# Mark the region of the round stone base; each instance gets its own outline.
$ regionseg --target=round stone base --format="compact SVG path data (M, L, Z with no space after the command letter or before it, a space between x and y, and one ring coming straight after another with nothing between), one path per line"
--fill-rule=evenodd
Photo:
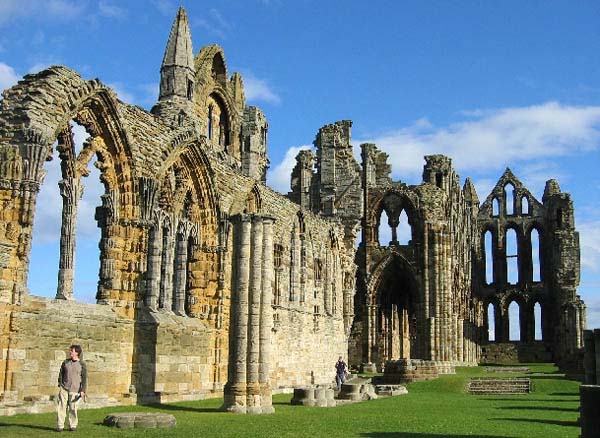
M103 424L110 427L125 428L129 429L132 428L146 429L153 428L172 428L176 426L176 420L174 416L170 414L158 413L118 413L106 416L103 421Z

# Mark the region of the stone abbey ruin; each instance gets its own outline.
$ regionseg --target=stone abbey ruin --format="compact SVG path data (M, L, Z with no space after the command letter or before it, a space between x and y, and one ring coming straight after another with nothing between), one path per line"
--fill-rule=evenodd
M441 373L452 372L453 366L503 361L554 361L564 367L580 367L586 307L577 294L579 278L579 237L574 225L573 202L554 179L548 181L540 203L508 169L482 204L468 177L462 188L450 158L440 155L426 156L421 185L392 181L387 156L373 144L361 144L362 162L355 160L350 142L351 121L340 121L320 128L314 141L315 151L300 151L291 178L291 191L283 196L266 186L268 122L260 108L246 105L241 75L229 75L221 47L205 46L194 57L186 13L180 8L173 25L162 62L159 100L150 112L118 100L114 92L97 79L86 81L73 71L59 65L26 77L4 93L0 108L0 414L51 410L58 367L70 342L82 344L88 366L90 406L182 400L224 395L224 408L234 412L272 412L271 393L291 387L332 383L336 358L342 354L352 366L374 371L401 359L420 359ZM49 160L59 160L61 169L62 221L56 300L29 295L27 282L36 198ZM104 190L95 213L101 231L97 305L73 301L75 223L85 178L95 158ZM509 342L509 304L519 304L520 342ZM76 154L71 122L84 126L90 137ZM401 212L407 215L411 239L401 244L396 234ZM388 245L378 243L382 217L386 217L392 237ZM542 340L535 337L534 305L540 305ZM488 339L489 319L493 319L494 341ZM514 239L517 251L509 251L508 240Z

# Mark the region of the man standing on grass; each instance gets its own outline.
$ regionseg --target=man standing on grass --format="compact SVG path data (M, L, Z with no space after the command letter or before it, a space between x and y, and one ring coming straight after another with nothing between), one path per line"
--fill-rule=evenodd
M335 365L336 371L336 380L337 390L341 390L341 385L345 382L348 369L346 364L343 360L341 355Z
M57 400L57 431L62 433L64 426L66 413L68 416L69 427L70 431L75 431L78 424L77 406L80 399L84 398L87 386L87 373L85 363L81 360L82 350L81 346L77 345L71 345L69 351L70 358L63 361L60 368L58 379L59 392Z

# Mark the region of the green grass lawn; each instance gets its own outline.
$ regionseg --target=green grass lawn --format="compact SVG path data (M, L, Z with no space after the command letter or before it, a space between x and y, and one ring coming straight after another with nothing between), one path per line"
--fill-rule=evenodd
M241 415L218 412L221 399L177 403L155 407L121 407L80 411L80 425L77 434L87 437L245 437L341 437L414 438L463 437L498 438L518 437L523 438L577 438L581 431L576 422L579 415L579 383L565 379L551 364L529 364L534 387L533 394L514 396L473 396L465 393L465 386L470 376L503 376L486 373L483 367L457 369L457 374L425 382L418 382L408 385L409 394L332 408L316 408L289 405L291 394L274 396L276 414L259 416ZM100 423L108 413L156 410L171 413L177 417L177 428L139 431L108 428ZM0 437L38 437L54 435L55 418L53 414L0 417Z

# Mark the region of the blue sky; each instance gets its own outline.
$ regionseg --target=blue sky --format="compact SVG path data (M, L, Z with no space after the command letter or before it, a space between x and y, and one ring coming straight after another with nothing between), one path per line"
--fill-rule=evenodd
M9 87L23 75L58 63L72 68L86 78L97 78L115 89L120 99L150 109L157 96L160 64L173 18L180 3L189 15L195 53L204 45L216 43L224 47L229 73L238 71L243 74L248 102L261 107L269 119L270 185L283 192L289 191L289 174L296 151L311 144L319 126L343 119L352 119L354 144L372 140L389 153L395 179L418 184L425 154L440 153L450 155L461 177L472 176L482 201L508 165L540 200L545 180L557 177L563 190L572 193L582 248L582 277L580 293L587 303L590 327L600 327L600 182L597 170L600 159L600 1L404 1L248 0L184 1L0 0L0 90ZM36 220L29 287L33 293L50 296L55 293L60 207L55 159L50 165ZM98 232L92 217L99 190L92 172L82 205L78 229L76 297L90 302L96 289Z

